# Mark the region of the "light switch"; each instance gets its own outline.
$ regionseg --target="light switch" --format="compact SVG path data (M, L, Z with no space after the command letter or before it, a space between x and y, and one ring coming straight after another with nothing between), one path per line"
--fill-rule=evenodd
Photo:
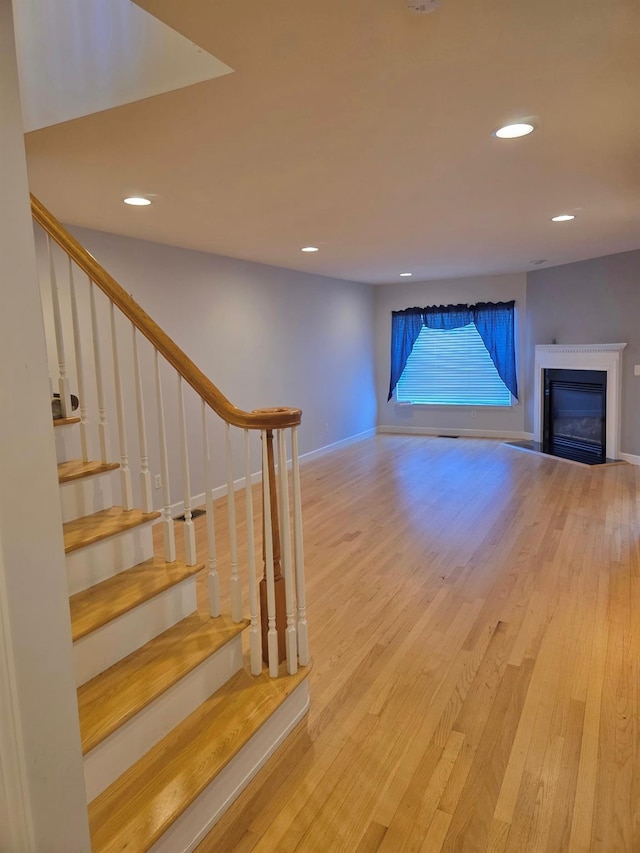
M634 375L636 376L640 376L640 365L634 365Z

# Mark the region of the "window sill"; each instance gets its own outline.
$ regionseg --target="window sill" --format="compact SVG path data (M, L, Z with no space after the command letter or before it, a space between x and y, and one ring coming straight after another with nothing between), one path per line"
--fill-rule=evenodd
M443 410L472 411L496 411L514 410L519 404L516 402L510 405L463 404L420 403L394 401L394 406L400 408L423 408Z

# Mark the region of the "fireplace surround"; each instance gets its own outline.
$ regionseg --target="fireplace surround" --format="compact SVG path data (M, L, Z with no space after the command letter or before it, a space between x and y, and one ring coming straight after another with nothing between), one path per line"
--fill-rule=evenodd
M606 458L614 460L620 457L621 404L622 352L627 343L580 345L536 345L535 350L534 406L534 442L543 446L545 437L544 399L545 391L545 371L550 370L589 371L601 371L606 373L606 428L604 438L604 453L602 459Z
M544 429L542 447L543 452L590 464L601 464L606 461L606 401L607 371L573 370L546 368L544 372Z

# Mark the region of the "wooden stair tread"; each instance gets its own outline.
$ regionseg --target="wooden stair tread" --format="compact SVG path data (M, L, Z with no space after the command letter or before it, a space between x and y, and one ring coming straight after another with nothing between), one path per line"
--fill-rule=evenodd
M226 617L203 618L196 612L166 631L92 679L78 689L78 700L82 749L85 754L206 659L249 625L248 619L236 624Z
M81 638L203 569L205 565L201 563L188 567L184 562L178 561L167 563L162 558L151 558L70 597L70 605L73 642Z
M70 460L58 464L58 479L60 484L87 477L115 470L120 467L119 463L105 463L98 461L92 461L84 462L81 460Z
M114 853L126 850L148 850L240 750L282 703L309 674L310 667L300 668L296 675L270 679L266 673L254 678L243 670L239 672L132 766L88 806L93 853Z
M114 506L110 508L63 524L65 552L68 553L118 533L123 532L153 520L160 516L159 512L146 513L138 509L128 510L118 506Z
M66 418L61 418L53 419L53 423L54 427L73 424L80 423L81 419L80 417L68 417Z

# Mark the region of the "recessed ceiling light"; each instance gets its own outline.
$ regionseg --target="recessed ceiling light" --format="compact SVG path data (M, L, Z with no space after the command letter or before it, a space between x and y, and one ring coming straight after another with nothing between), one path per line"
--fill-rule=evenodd
M510 139L517 138L528 135L535 129L532 124L523 122L504 126L494 131L493 135L502 139Z
M409 277L413 275L411 272L403 272L399 274L402 277Z
M123 200L125 204L133 206L147 206L151 204L151 200L147 198L141 197L128 197Z
M306 246L301 249L302 252L311 253L319 251L318 247L310 246Z
M570 214L563 214L552 217L552 222L562 222L569 221L575 219L575 216Z

